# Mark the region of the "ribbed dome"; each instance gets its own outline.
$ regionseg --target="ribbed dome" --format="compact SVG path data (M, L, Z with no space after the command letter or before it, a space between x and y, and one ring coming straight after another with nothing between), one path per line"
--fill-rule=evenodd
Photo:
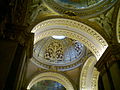
M64 65L71 64L73 62L80 60L83 56L85 52L85 48L84 45L77 41L66 37L66 38L59 40L60 39L55 39L52 37L47 37L49 38L45 38L36 43L34 47L34 54L33 54L34 56L33 57L39 61L45 64L54 65Z
M102 1L104 0L54 0L55 2L64 7L70 8L73 9L79 9L91 7L101 2Z

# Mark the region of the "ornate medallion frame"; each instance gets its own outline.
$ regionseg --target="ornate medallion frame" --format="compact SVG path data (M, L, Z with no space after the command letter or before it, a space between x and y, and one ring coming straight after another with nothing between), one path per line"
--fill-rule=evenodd
M60 5L53 0L43 0L43 1L47 6L51 8L57 12L61 14L66 14L72 16L79 16L81 18L88 18L98 15L111 8L117 1L118 0L104 0L97 4L92 6L92 7L87 8L75 9L67 8Z

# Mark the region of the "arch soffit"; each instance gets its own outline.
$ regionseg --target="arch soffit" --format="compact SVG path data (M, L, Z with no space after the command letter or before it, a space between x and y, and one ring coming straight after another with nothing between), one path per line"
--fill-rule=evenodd
M116 28L117 32L116 30L117 34L117 39L119 44L120 42L120 7L119 9L117 17L117 21Z
M80 90L89 90L87 89L92 90L97 90L98 88L98 79L99 73L95 67L93 66L95 65L97 61L95 57L94 56L90 56L86 61L84 65L83 66L80 76L80 85L79 83Z
M35 84L38 82L45 80L52 80L62 84L67 90L74 90L74 88L71 82L64 76L58 73L52 72L44 72L46 73L42 73L38 75L32 79L27 87L28 90Z
M54 35L63 35L68 37L79 41L85 45L86 47L90 49L92 53L96 56L97 60L99 60L99 59L102 55L108 46L108 45L104 38L92 28L88 26L87 25L80 22L68 19L60 18L54 18L56 19L51 19L43 21L36 25L31 32L35 33L34 42L34 44L40 40L46 37Z

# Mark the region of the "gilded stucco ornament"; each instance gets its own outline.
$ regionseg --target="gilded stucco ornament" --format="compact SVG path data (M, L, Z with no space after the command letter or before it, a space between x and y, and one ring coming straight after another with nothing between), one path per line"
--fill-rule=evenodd
M102 29L103 27L103 29L109 38L111 38L112 34L113 30L112 32L113 28L112 17L114 9L114 7L105 14L101 14L100 16L93 18L89 19L89 21L96 22Z
M27 21L26 22L30 24L34 22L37 18L37 17L41 16L50 15L48 14L53 13L49 10L48 9L41 0L35 0L37 1L33 1L30 5L29 3L27 13L26 19Z
M52 42L47 46L49 47L46 47L45 51L44 58L51 61L51 62L55 62L63 61L64 56L64 52L63 48L64 48L62 44L58 42ZM56 61L56 60L57 60L58 61Z
M80 89L81 90L98 90L98 79L99 73L95 67L93 66L95 65L97 61L95 57L93 56L92 56L88 57L88 58L84 64L81 71L80 78L80 87L79 85Z
M98 90L98 84L99 74L100 74L95 67L93 70L92 82L91 86L92 90Z
M81 18L87 18L92 17L98 15L112 7L116 2L118 0L43 0L43 2L45 2L47 6L51 8L55 11L61 14L65 14L71 16L79 16Z

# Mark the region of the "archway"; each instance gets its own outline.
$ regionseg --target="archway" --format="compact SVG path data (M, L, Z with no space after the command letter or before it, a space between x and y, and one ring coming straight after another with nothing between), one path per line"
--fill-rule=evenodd
M120 30L120 7L118 13L117 17L117 21L116 28L116 32L118 43L120 43L120 32L119 34Z
M89 57L85 64L84 65L81 73L80 86L80 90L84 90L93 89L91 88L95 89L98 87L93 85L97 85L98 78L99 74L95 67L94 66L96 63L100 58L106 49L107 49L108 45L105 39L95 30L89 26L80 22L68 19L60 18L54 18L56 19L52 19L46 20L38 24L34 27L32 31L35 35L34 40L34 44L38 42L40 40L46 37L53 36L53 35L64 36L74 39L84 44L94 55L94 56ZM91 81L91 83L87 83ZM88 80L89 79L91 80Z
M91 51L95 56L97 59L98 61L99 59L102 55L108 46L108 45L104 38L92 28L80 22L68 19L58 18L54 18L56 19L52 19L46 20L40 23L34 27L32 31L35 35L34 39L34 43L35 43L44 38L50 36L57 35L61 35L77 40L84 44L87 48L91 50Z
M49 80L44 80L39 82L38 82L32 86L30 90L66 90L64 86L61 84L55 81Z
M55 81L63 85L66 89L67 90L74 90L74 88L71 82L64 76L58 73L52 72L44 72L46 73L42 73L36 76L32 79L27 87L28 90L35 84L38 82L45 80L50 80Z
M79 85L80 89L81 90L98 90L98 81L99 73L95 67L93 66L95 65L97 61L95 57L94 56L90 56L87 60L83 66L80 76L80 85L79 83L80 87Z

